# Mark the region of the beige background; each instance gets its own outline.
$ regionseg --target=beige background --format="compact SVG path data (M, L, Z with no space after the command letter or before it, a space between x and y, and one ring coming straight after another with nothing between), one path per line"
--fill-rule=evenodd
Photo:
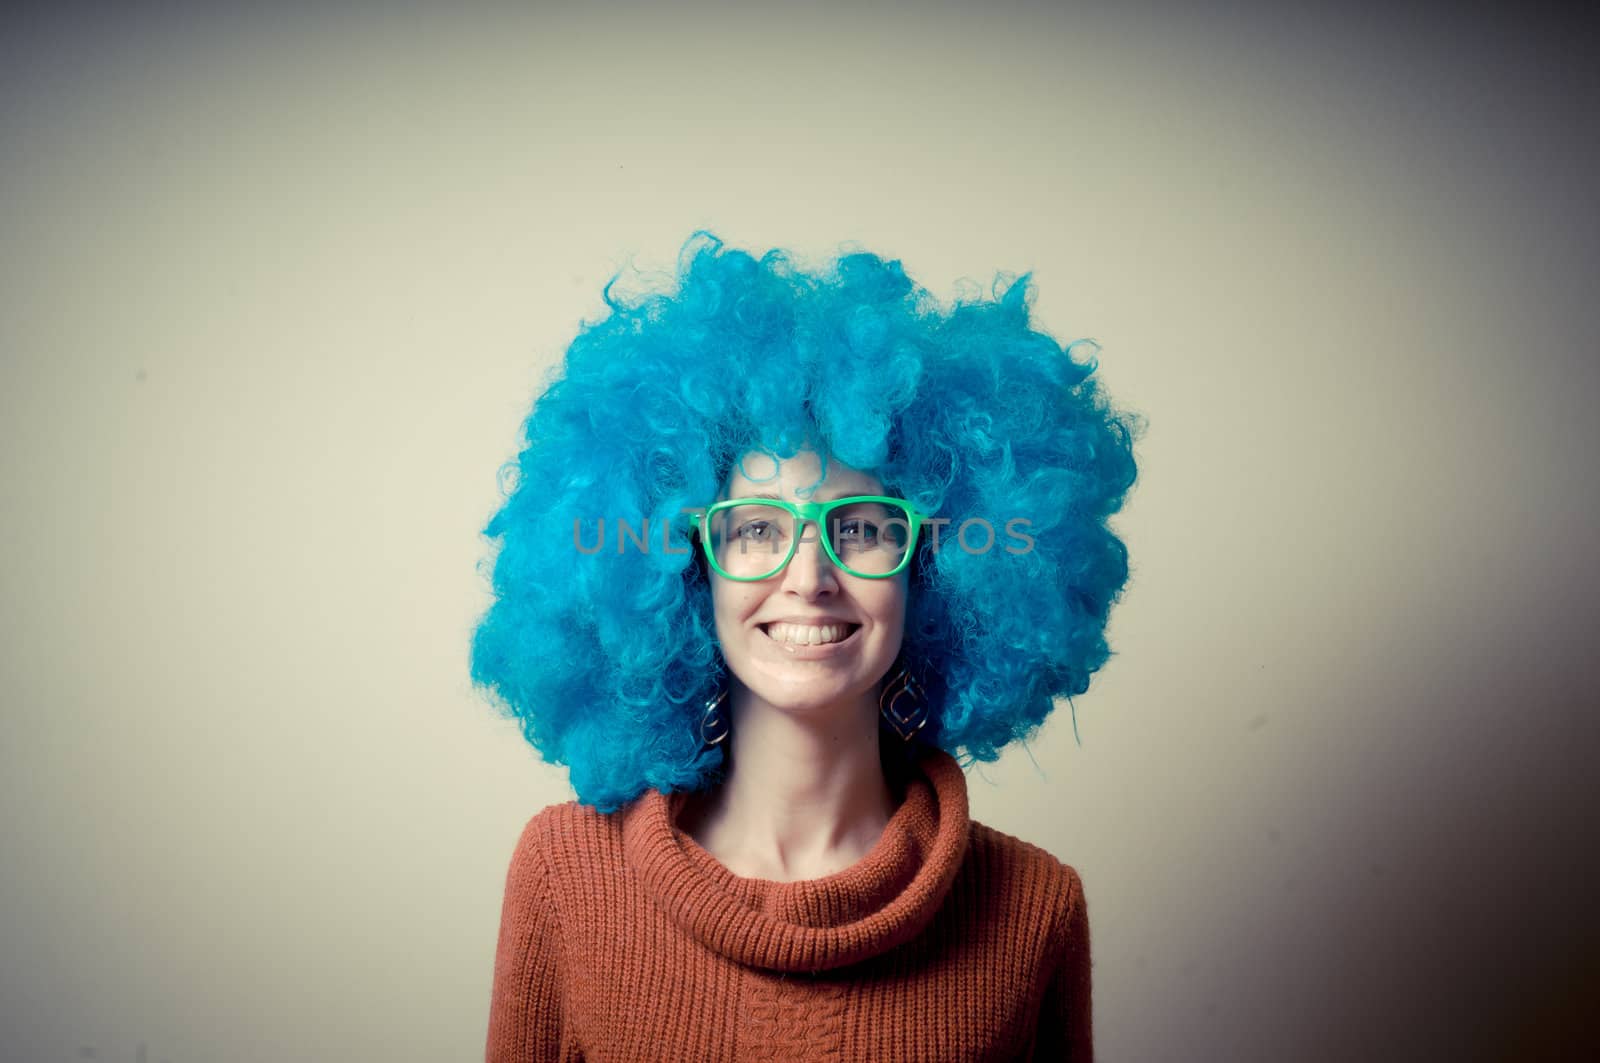
M1035 271L1038 320L1062 339L1094 336L1114 395L1149 417L1139 486L1122 520L1135 574L1111 631L1118 654L1078 704L1079 746L1063 711L1032 746L970 776L975 816L1048 847L1084 874L1093 923L1098 1044L1106 1060L1495 1059L1548 1033L1593 988L1590 843L1577 821L1593 769L1597 551L1594 78L1570 28L1439 16L1178 7L1068 14L1021 6L632 8L607 3L591 13L486 8L480 14L9 14L0 39L0 591L4 602L0 668L0 1059L461 1061L481 1057L503 874L521 824L570 790L468 686L466 639L486 600L479 538L534 384L620 267L667 268L690 230L709 225L735 246L822 255L848 239L893 257L939 296L1000 269Z

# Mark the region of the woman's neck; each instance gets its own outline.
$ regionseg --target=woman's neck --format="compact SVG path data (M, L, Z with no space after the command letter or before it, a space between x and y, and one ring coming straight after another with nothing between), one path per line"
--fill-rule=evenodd
M881 764L876 704L869 697L856 704L798 716L764 705L744 691L734 691L728 767L723 781L714 789L688 797L676 825L737 876L775 881L794 881L819 878L844 870L864 857L879 840L902 795Z

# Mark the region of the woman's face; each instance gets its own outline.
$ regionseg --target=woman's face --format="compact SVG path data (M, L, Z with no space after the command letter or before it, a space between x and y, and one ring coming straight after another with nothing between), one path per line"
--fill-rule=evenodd
M846 703L867 694L884 677L901 649L909 579L905 573L886 579L868 579L851 575L836 567L822 547L815 525L808 525L786 569L765 580L744 583L710 573L716 630L726 664L733 676L761 700L780 710L798 712ZM814 451L803 451L778 463L769 454L749 453L724 486L724 498L772 495L792 502L825 501L850 495L885 495L884 486L875 476L829 461L827 478L817 485L822 462ZM795 492L818 485L803 498Z

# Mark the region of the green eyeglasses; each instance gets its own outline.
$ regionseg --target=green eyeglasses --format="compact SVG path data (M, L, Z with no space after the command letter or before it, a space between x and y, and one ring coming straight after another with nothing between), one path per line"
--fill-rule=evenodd
M884 579L900 574L911 561L920 527L926 518L903 499L859 494L824 502L794 503L779 499L739 498L724 500L690 516L712 569L725 578L746 583L770 578L784 569L796 553L808 522L821 530L821 543L831 561L846 573L865 579Z

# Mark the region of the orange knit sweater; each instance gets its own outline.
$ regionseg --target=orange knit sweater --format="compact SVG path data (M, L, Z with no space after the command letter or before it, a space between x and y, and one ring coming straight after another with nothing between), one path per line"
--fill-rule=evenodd
M546 809L527 823L510 864L498 943L487 1045L488 1063L516 1060L723 1060L846 1061L1091 1060L1089 926L1078 874L1043 850L969 819L965 776L951 756L933 749L923 757L884 833L867 856L842 872L814 880L783 883L737 877L673 824L683 796L650 791L612 815L572 802Z

